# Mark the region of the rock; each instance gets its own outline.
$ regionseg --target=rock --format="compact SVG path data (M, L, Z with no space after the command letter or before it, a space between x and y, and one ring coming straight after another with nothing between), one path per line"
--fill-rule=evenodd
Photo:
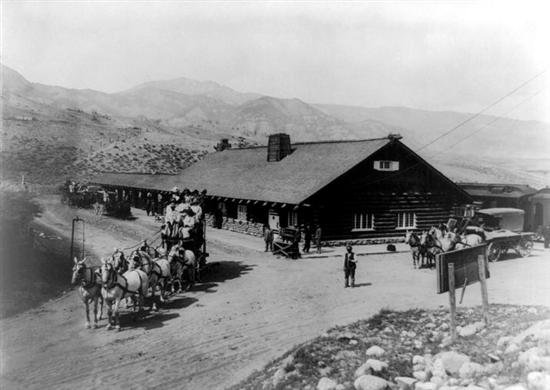
M363 375L355 380L354 384L355 390L383 390L387 388L389 384L387 381L379 377L371 375Z
M437 386L435 383L429 382L417 382L415 385L415 390L437 390Z
M336 390L337 384L338 386L337 382L327 377L322 377L319 381L316 388L318 390Z
M437 388L438 388L444 384L445 380L443 377L437 376L433 376L430 378L430 382L435 384Z
M331 374L333 370L332 367L324 367L326 368L319 369L319 373L322 377L326 377Z
M385 362L375 359L368 359L365 364L366 365L375 373L380 372L387 369L389 365Z
M423 347L423 343L419 340L414 340L414 347L417 349L421 349Z
M467 355L453 351L446 351L440 353L435 356L436 359L440 359L446 372L450 373L450 374L454 375L458 374L460 367L465 363L470 361L470 359Z
M499 361L500 362L486 364L484 367L484 372L488 375L499 375L504 368L504 366L503 362Z
M416 364L414 365L413 366L413 371L424 371L426 369L426 365L424 364Z
M491 361L492 363L500 361L500 359L497 355L491 353L487 354L487 355Z
M438 377L444 379L447 377L447 374L443 363L441 359L437 358L432 364L430 368L430 370L433 376Z
M538 312L537 308L533 307L531 307L527 309L527 311L530 315L531 314L537 315L538 313Z
M385 350L378 346L371 346L371 347L367 349L366 354L368 356L379 357L385 354Z
M287 372L295 370L294 369L294 359L293 355L289 355L288 357L284 359L281 363L281 365Z
M398 385L400 390L412 390L414 389L414 385L417 381L417 379L410 377L395 377L394 379L397 384Z
M362 376L372 374L372 372L370 366L366 363L365 363L355 370L354 378L358 378Z
M505 387L504 390L527 390L523 384L518 383L510 386Z
M476 385L471 384L466 387L466 390L485 390L484 388Z
M544 356L544 352L541 348L537 347L533 347L524 352L520 353L518 357L518 361L519 365L523 366L527 371L536 371L541 370L546 371L550 371L550 357Z
M425 364L425 360L423 356L418 355L414 355L412 359L412 360L413 365L419 364L423 365Z
M354 335L352 333L348 332L344 332L337 336L337 340L342 341L343 341L355 338L354 337Z
M513 342L509 344L504 351L504 354L512 354L518 352L520 349L518 345L515 343Z
M286 376L286 372L284 368L279 368L275 373L273 376L272 381L274 387L276 387L284 380Z
M527 382L529 390L550 390L550 374L536 371L532 371L527 376Z
M345 390L346 388L347 387L342 384L338 384L335 389L336 390Z
M513 338L509 336L503 336L499 338L497 342L497 348L502 348L512 340Z
M467 379L471 379L479 376L483 374L484 372L484 367L481 365L477 363L473 362L466 362L460 367L459 372L459 374L460 378Z
M412 376L420 382L424 382L427 381L428 377L428 374L424 371L414 371Z
M349 342L350 345L357 345L358 343L358 341L354 339L351 339Z
M425 326L425 328L430 329L432 329L436 327L436 324L432 322L428 323Z
M441 324L439 328L441 329L439 330L445 331L449 329L449 325L448 324L444 322L444 323Z
M355 351L351 351L344 350L340 351L334 356L335 361L336 360L348 360L353 359L357 357L357 353Z
M469 337L475 334L486 326L483 322L476 322L463 327L457 327L457 332L459 336L464 337Z

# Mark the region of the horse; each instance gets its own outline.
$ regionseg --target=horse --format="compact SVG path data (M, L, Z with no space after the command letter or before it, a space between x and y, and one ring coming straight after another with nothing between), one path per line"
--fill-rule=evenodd
M90 328L89 304L93 301L94 321L94 328L98 328L98 321L101 320L103 309L103 302L101 280L100 275L97 273L100 267L90 267L85 265L86 258L79 262L75 256L71 283L75 285L80 282L79 290L80 296L85 306L86 318L86 328ZM100 302L99 317L98 316L98 302Z
M171 290L173 294L175 291L175 285L177 282L179 289L176 291L181 293L184 282L183 283L184 277L189 282L184 290L188 290L195 282L195 276L197 264L197 258L191 250L185 249L178 245L172 248L168 255L168 260L170 265L171 275Z
M416 269L420 262L420 258L422 257L422 263L424 263L424 256L421 250L420 239L418 235L414 232L407 230L405 237L405 243L409 245L411 250L413 261L413 268Z
M437 254L444 252L442 244L440 240L442 236L437 235L438 229L433 227L428 231L423 231L420 240L421 250L427 260L427 265L431 267L435 264L435 258ZM424 266L424 260L421 265Z
M146 273L148 280L148 285L146 291L145 297L153 297L151 309L158 310L158 306L155 300L155 292L158 288L160 291L160 303L164 303L164 286L166 281L170 276L170 265L167 259L157 259L160 261L154 261L148 253L150 251L136 250L130 256L130 270L139 269ZM153 249L153 253L158 253L157 251ZM149 288L151 289L151 293L149 293Z
M124 254L120 249L116 248L114 252L111 256L111 261L114 267L116 272L120 274L124 274L128 269L128 263L126 259L125 258Z
M454 236L455 245L455 249L462 249L482 244L484 241L480 235L476 234L469 234L461 235L457 233L449 233Z
M119 309L120 303L122 299L128 296L137 297L138 311L138 315L140 314L143 302L143 298L147 290L148 281L147 274L143 271L139 269L127 271L122 275L118 274L114 268L113 264L102 258L101 273L101 278L103 285L103 296L108 308L108 322L107 329L110 329L114 325L117 330L120 330Z

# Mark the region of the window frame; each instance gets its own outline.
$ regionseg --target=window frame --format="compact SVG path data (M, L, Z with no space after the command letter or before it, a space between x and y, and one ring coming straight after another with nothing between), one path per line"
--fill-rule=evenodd
M239 221L248 221L248 209L246 204L238 204L237 207L237 218L235 218ZM244 218L242 218L242 216L244 213Z
M399 171L400 167L399 161L395 160L375 160L374 163L374 169L378 171ZM387 167L383 166L387 164L388 165Z
M299 226L298 225L298 212L293 210L289 210L287 213L287 227Z
M374 231L375 221L375 217L374 213L368 212L353 212L353 227L350 231L355 232ZM365 225L368 227L362 227L364 226L363 222L366 220L370 220L370 228L368 223ZM357 223L359 216L359 224Z
M417 228L417 216L416 212L412 211L399 211L397 213L396 230L400 230L415 229ZM407 217L408 214L412 214L412 225L409 225L405 223L404 225L400 225L400 221L402 222L406 222L408 218Z

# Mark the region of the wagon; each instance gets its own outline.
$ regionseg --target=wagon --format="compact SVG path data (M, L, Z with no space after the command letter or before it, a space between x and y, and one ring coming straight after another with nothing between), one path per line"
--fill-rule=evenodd
M498 261L502 255L506 253L510 250L514 250L519 256L524 257L529 256L533 247L535 233L523 232L524 218L524 211L520 209L508 208L491 208L478 210L475 215L478 224L484 229L487 243L488 261Z

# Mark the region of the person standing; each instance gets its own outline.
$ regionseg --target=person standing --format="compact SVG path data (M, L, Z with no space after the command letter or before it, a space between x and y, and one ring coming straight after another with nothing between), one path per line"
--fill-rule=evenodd
M305 253L309 253L310 249L312 236L311 227L310 225L305 225L303 230L304 234L304 241L303 252Z
M314 236L315 244L317 249L317 253L321 253L321 241L322 231L320 225L316 225L315 235Z
M543 230L544 246L544 248L549 248L550 246L550 225L546 225Z
M273 249L273 230L266 224L265 224L263 229L263 233L265 244L265 252L271 252Z
M344 262L345 284L345 288L350 287L349 280L351 278L351 287L353 288L355 285L355 278L356 262L355 255L350 244L346 248L347 250L345 254Z

